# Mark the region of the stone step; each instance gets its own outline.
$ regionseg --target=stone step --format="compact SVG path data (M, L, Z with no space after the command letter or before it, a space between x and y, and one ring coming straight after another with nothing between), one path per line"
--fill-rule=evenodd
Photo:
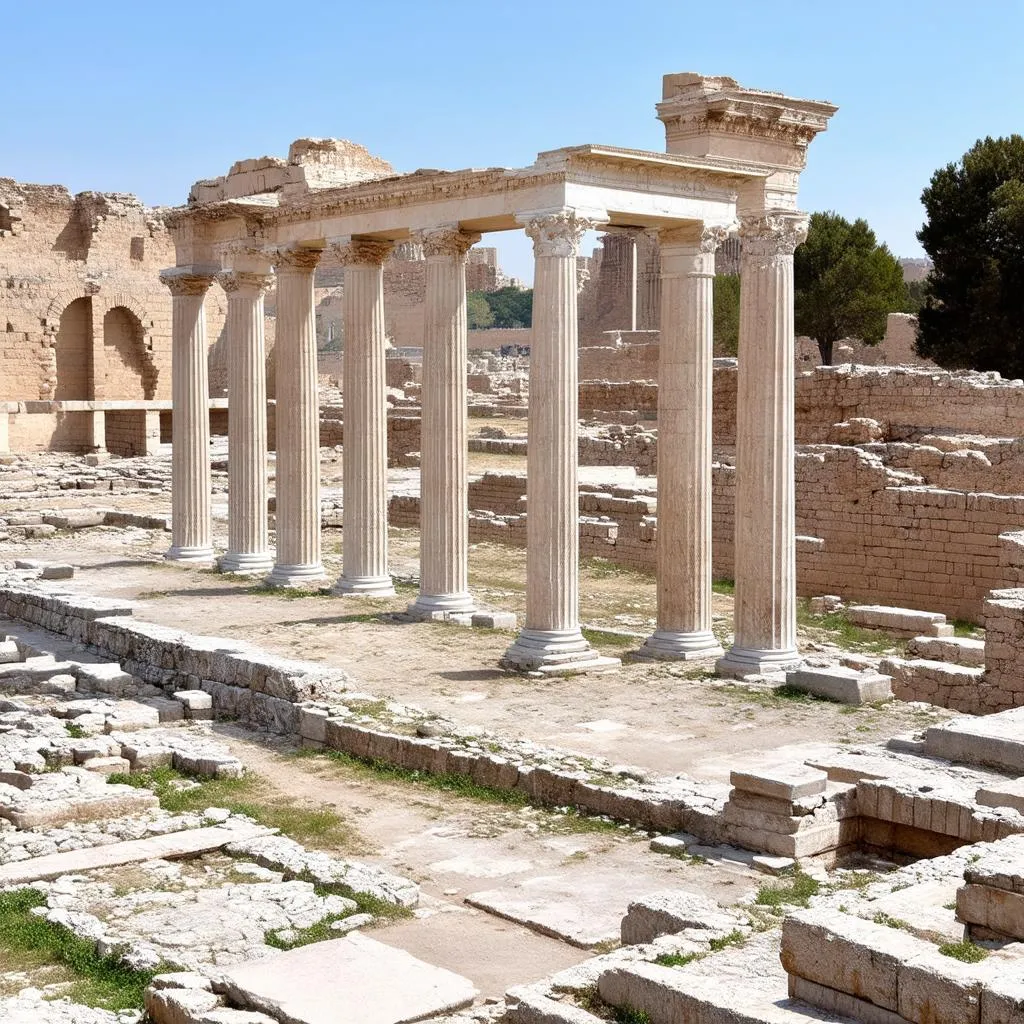
M713 955L678 968L645 963L608 970L598 980L598 993L605 1002L615 1007L647 1014L651 1024L805 1024L811 1021L843 1022L849 1018L827 1013L789 996L787 975L779 960L779 933L756 935L741 946L731 947Z
M170 860L198 855L218 850L232 843L274 833L273 829L241 822L235 827L216 826L187 830L135 840L48 855L23 861L0 865L0 885L22 885L41 880L51 880L63 875L160 859Z
M975 668L983 667L985 659L985 641L980 639L957 637L944 637L918 636L911 639L906 649L910 657L933 661L940 661Z
M354 932L340 939L317 942L267 958L226 968L214 980L214 991L225 997L231 1005L265 1014L290 1024L407 1024L470 1006L478 994L470 981L450 971L427 964L408 953Z
M819 668L805 667L786 673L786 685L791 687L835 702L855 705L888 701L893 697L890 677L871 670L861 671L838 665Z
M1020 775L1024 773L1024 707L983 716L965 716L927 729L925 733L925 750L928 755L961 763L985 765Z
M846 617L850 623L858 626L882 630L897 636L914 637L918 635L937 637L951 637L954 633L954 627L946 622L945 614L898 607L875 605L850 605L846 611Z

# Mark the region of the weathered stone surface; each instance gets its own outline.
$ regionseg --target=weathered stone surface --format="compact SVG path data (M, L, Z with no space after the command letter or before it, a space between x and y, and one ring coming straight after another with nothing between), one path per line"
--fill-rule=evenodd
M930 755L964 763L981 764L1024 775L1024 706L990 715L958 718L943 724L929 727L925 732L926 750Z
M730 780L734 788L769 797L790 802L806 797L816 796L825 792L828 778L825 772L802 765L788 765L784 767L762 770L756 772L733 770L730 774Z
M627 913L621 924L621 940L623 944L634 944L650 942L661 935L674 934L689 928L694 928L728 932L738 924L736 916L725 911L713 900L701 895L680 890L671 890L652 894L630 903Z
M470 981L451 972L428 965L405 952L354 932L345 938L312 944L252 963L229 969L215 979L215 990L227 996L234 1005L265 1012L276 1018L302 1024L337 1024L342 1021L364 1024L401 1024L469 1006L478 993Z
M861 704L887 701L892 699L891 678L874 671L859 671L841 666L832 666L827 668L816 668L806 667L786 673L786 684L800 690L844 704Z
M237 822L231 828L217 827L193 829L131 841L54 854L0 866L0 885L20 885L42 879L52 879L64 875L157 859L170 859L193 856L222 848L233 842L268 834L272 831L260 826Z

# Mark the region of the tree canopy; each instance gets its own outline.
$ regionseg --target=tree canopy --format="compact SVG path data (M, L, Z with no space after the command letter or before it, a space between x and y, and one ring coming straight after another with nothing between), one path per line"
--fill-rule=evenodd
M1006 138L980 140L958 161L936 171L922 194L927 219L917 236L935 265L927 280L925 304L920 310L917 351L946 367L994 370L1011 379L1024 376L1024 136L1012 135Z
M530 327L532 323L532 305L533 293L532 289L524 289L509 286L493 291L474 291L467 294L470 328L479 327L514 328ZM485 322L487 317L483 310L485 306L490 316L490 322ZM478 321L474 323L474 315Z
M794 253L795 331L816 340L824 366L831 364L833 345L842 338L855 337L868 344L877 344L884 337L888 313L902 308L907 298L901 267L887 247L878 243L874 233L863 218L851 222L833 212L811 214L807 239Z
M716 355L736 356L738 347L740 296L740 276L733 274L723 274L715 276L713 288L713 313L714 351Z

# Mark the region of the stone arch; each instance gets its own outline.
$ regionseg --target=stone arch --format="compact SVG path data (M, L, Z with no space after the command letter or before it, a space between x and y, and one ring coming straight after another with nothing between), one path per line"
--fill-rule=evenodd
M74 401L89 400L92 393L93 360L92 355L92 298L86 294L75 298L67 304L59 315L54 342L55 372L55 383L53 389L53 399L60 401ZM54 315L48 311L47 321Z
M134 400L151 399L155 393L156 375L151 349L147 348L144 323L135 312L125 305L118 304L108 307L103 319L103 376L102 395L107 400Z

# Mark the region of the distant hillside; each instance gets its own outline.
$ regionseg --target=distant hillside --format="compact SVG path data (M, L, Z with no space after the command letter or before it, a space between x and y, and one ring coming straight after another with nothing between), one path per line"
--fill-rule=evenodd
M924 280L932 268L932 262L927 258L924 257L920 258L900 258L899 261L903 271L903 277L905 282Z

